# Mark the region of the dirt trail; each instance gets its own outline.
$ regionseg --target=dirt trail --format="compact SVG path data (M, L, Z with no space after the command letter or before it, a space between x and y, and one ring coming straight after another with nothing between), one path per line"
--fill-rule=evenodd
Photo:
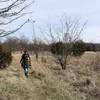
M0 95L2 98L0 100L8 100L8 98L10 98L9 100L35 100L36 95L36 91L35 91L37 86L36 82L38 81L34 80L31 76L28 78L27 79L24 75L23 69L21 67L19 62L20 60L21 54L17 53L19 54L13 54L13 61L10 67L5 70L0 71L0 83L2 90L1 88L0 92L3 92L4 90L4 93L6 88L6 92L8 92L2 95ZM19 95L19 93L21 93L24 95ZM12 93L12 94L9 93L13 92ZM32 69L33 71L33 68ZM12 98L13 97L15 98ZM27 98L28 96L28 99Z

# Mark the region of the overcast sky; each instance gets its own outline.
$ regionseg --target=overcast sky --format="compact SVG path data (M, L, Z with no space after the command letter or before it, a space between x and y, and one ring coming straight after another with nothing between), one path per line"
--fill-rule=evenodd
M84 32L82 36L83 40L87 42L99 42L100 44L100 0L35 0L35 2L30 9L31 10L33 11L33 15L32 13L31 18L36 21L34 25L35 27L35 32L37 32L40 26L48 24L56 23L57 19L60 18L60 17L65 15L70 17L79 19L83 21L83 22L87 21L87 24ZM15 34L23 34L23 33L27 36L32 36L32 24L28 24L26 25L17 33ZM40 36L42 36L41 34ZM38 34L39 36L39 33Z

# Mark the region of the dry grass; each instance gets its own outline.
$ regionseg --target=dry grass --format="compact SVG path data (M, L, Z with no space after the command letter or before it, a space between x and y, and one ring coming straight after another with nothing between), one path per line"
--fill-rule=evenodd
M43 56L46 58L47 62L48 63L42 63L40 58L38 63L36 61L34 56L30 57L32 58L32 68L31 73L28 79L24 76L23 70L20 65L19 62L21 55L20 53L14 53L13 56L13 61L11 65L8 69L0 71L0 100L100 100L100 90L99 92L100 84L100 75L98 70L98 72L93 69L95 64L100 60L96 61L97 56L97 53L90 52L86 52L82 57L75 59L77 58L71 58L66 70L61 70L60 66L59 66L53 62L54 58L53 58L50 56ZM88 85L87 80L91 81L90 82ZM94 66L93 64L94 62Z

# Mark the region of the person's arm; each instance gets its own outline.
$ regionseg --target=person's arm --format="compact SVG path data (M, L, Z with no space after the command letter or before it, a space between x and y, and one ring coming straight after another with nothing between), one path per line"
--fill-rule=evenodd
M20 60L20 64L23 60L23 54Z
M31 67L31 58L29 54L29 60L30 64L29 64Z

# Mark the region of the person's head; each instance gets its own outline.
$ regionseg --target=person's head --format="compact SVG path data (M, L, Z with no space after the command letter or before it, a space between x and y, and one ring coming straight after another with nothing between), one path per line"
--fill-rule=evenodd
M28 51L26 50L24 50L24 54L28 54Z

